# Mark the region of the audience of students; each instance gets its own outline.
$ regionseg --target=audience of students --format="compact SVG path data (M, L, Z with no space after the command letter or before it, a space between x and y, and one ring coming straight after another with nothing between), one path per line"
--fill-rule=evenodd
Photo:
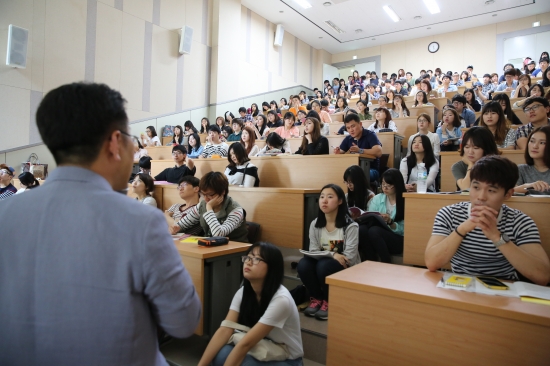
M143 133L140 135L141 139L142 145L146 147L148 146L152 147L157 146L161 146L161 143L159 138L157 135L156 130L154 126L148 126L145 131L146 133L146 137Z
M31 189L35 188L39 186L40 186L40 182L36 179L32 173L28 172L22 172L18 177L18 178L20 182L20 187L15 194L19 194Z
M10 167L5 164L0 164L0 200L3 200L15 194L16 194L17 190L11 182L13 178L14 172L13 168Z
M535 191L550 193L550 125L538 127L533 130L528 137L528 143L525 152L525 158L526 164L522 164L518 165L519 177L514 190L519 193L524 193L531 189Z
M429 138L432 145L432 150L437 160L439 157L441 148L440 143L439 136L435 133L431 132L431 117L425 113L421 113L417 118L418 133L410 136L407 146L408 146L407 155L410 154L412 142L415 137L419 135L425 135Z
M498 148L503 149L514 149L515 143L516 131L508 125L503 110L498 102L490 102L485 104L482 110L479 126L487 128L493 135Z
M304 126L304 135L302 139L302 143L296 152L296 154L309 155L318 155L329 154L329 146L328 139L324 136L322 136L321 131L320 122L315 118L311 117L306 119Z
M304 311L304 315L321 320L328 320L328 309L329 287L325 281L326 277L361 262L358 250L358 224L349 217L348 207L344 192L338 185L328 184L322 188L319 199L319 211L316 219L311 222L309 232L309 252L316 252L325 251L329 254L325 257L312 258L306 255L299 261L297 269L301 280L310 295L310 304Z
M418 134L412 139L411 152L406 158L402 159L400 166L400 171L403 176L407 193L408 192L417 192L418 168L418 164L423 163L427 173L427 178L426 183L428 192L436 192L436 181L439 171L439 162L433 152L432 143L427 135Z
M356 207L363 211L367 211L368 202L376 195L368 187L366 176L363 169L357 165L352 165L346 169L343 176L344 182L346 184L348 191L345 196L349 208Z
M157 181L167 181L171 183L177 183L181 177L188 175L195 176L196 168L192 159L187 156L187 152L186 148L182 145L177 145L172 147L172 155L173 159L176 164L174 168L167 168L153 178Z
M295 126L295 122L296 122L294 114L290 112L287 112L284 117L284 122L283 126L278 127L273 131L282 137L286 139L291 138L298 138L300 134L299 128Z
M193 159L198 158L199 158L202 153L204 150L204 146L202 146L200 138L198 134L194 133L188 136L188 145L187 149L188 153L188 157Z
M500 154L497 147L494 136L487 128L479 127L471 127L464 135L460 152L461 160L452 165L451 170L459 190L467 190L470 186L471 180L470 173L475 163L485 156L490 155L496 155Z
M255 143L256 138L255 137L255 131L253 127L245 126L242 132L240 143L245 147L246 153L248 157L256 156L258 153L260 149L259 148Z
M516 149L525 150L528 141L527 139L533 129L550 124L548 116L550 112L550 103L547 98L535 97L530 99L524 104L523 111L527 116L529 121L530 122L526 125L519 126L516 132Z
M203 158L210 158L214 156L224 157L227 156L228 146L226 143L220 141L220 136L221 130L216 126L212 124L209 128L207 143L205 147L203 152L200 157Z
M258 174L258 168L250 162L250 160L243 145L239 143L233 143L229 148L227 159L229 163L224 173L227 178L229 185L233 185L243 187L251 187L258 186L259 181Z
M165 213L172 218L175 223L182 219L190 210L198 204L200 200L199 185L200 180L193 176L184 176L179 179L177 188L180 197L185 203L176 203L166 210ZM190 235L203 235L203 230L199 222L193 227L187 228L186 233Z
M539 230L532 219L519 210L508 207L504 202L511 197L519 177L517 166L509 160L499 156L493 155L482 158L472 166L469 200L441 208L436 216L432 234L425 251L425 261L429 271L436 271L450 262L452 271L457 274L494 276L502 279L517 280L522 276L539 285L547 285L550 281L550 262L546 253L541 245Z

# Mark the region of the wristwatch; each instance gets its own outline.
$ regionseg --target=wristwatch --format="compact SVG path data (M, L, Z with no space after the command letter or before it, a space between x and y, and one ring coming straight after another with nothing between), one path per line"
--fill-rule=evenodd
M359 149L359 153L362 154L364 153L364 149L360 148L362 149Z
M502 233L499 241L493 242L493 243L497 249L498 248L502 245L510 241L510 239L506 234Z

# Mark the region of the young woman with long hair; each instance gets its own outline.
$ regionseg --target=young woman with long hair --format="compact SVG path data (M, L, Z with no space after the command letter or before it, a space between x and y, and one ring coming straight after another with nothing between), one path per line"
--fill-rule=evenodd
M527 97L528 93L529 90L532 85L531 83L531 79L530 75L526 74L524 74L518 77L518 81L516 89L512 91L511 96L514 98L523 98Z
M436 180L439 170L439 163L433 152L431 140L425 135L416 135L413 139L411 146L411 153L406 158L402 159L400 166L400 171L403 176L407 192L417 192L417 186L418 164L423 163L427 171L427 190L430 192L436 192Z
M250 108L252 116L252 117L256 117L260 112L260 111L257 104L256 103L252 103ZM269 105L267 102L263 102L262 104L262 108L266 108L264 107L267 106L269 110ZM265 112L265 109L264 110Z
M394 132L398 132L397 128L395 124L391 118L391 112L386 108L381 107L376 110L375 115L375 122L368 127L367 129L376 133L378 133L380 129L390 129Z
M393 103L393 107L391 111L392 118L401 118L410 116L410 112L405 103L403 96L399 94L397 94L394 98Z
M184 123L184 135L187 136L193 133L198 133L198 130L194 127L193 123L189 120Z
M246 122L246 126L250 127L254 130L256 137L256 139L264 139L269 135L270 131L270 129L267 124L267 118L265 115L261 114L256 117L255 122L256 123L250 122Z
M474 90L471 88L467 88L469 89L465 89L464 94L463 94L465 98L467 103L466 102L465 108L467 108L475 112L479 112L481 109L481 105L476 98Z
M420 90L416 93L415 97L415 101L413 107L433 106L434 106L434 104L429 102L427 96L426 92L422 91L424 90Z
M524 99L519 100L514 103L512 107L515 108L523 108L523 106L530 98L539 97L543 97L545 93L544 91L544 87L540 84L536 83L538 84L534 84L530 87L526 98Z
M271 110L270 109L267 113L267 127L271 128L275 128L283 126L283 122L279 116L275 111Z
M146 136L142 133L140 136L143 146L148 147L161 146L161 143L159 138L157 135L156 130L154 126L147 126L146 130L145 131L147 136Z
M302 144L296 152L296 154L309 155L316 155L329 154L329 146L328 139L321 135L321 131L320 122L315 118L309 117L305 119L304 130L304 135L302 140Z
M499 93L493 97L493 101L495 102L499 102L509 124L519 125L523 125L521 121L516 115L513 111L511 106L510 99L507 94L503 93Z
M348 106L347 99L344 97L338 97L336 104L335 114L336 113L341 113L339 112L345 113L349 109Z
M215 366L228 365L278 365L301 366L303 354L299 314L292 297L288 290L282 285L284 274L284 261L281 252L275 245L264 242L259 242L252 245L242 258L243 264L243 286L236 292L225 320L212 337L198 364L200 366L211 365ZM289 359L277 362L262 362L247 354L262 338L267 338L277 343L286 345L289 352ZM227 343L235 330L231 326L235 323L251 328L237 345Z
M368 107L368 102L363 99L359 99L361 100L357 101L356 106L357 113L359 117L362 121L365 120L372 120L372 116L369 112Z
M492 101L486 104L485 104L482 110L479 126L487 128L493 134L497 147L501 149L514 149L515 146L516 130L509 127L501 107L499 103Z
M140 158L144 156L147 156L148 154L147 150L145 149L139 140L140 139L134 138L133 137L134 153L134 161L139 161Z
M149 175L144 173L138 173L134 178L132 185L132 192L137 196L136 199L143 203L151 206L157 208L157 202L152 196L154 189L154 182L153 178Z
M367 211L368 202L376 195L368 187L366 176L363 169L357 165L352 165L345 170L343 178L348 190L346 194L346 200L349 208L356 207L363 211Z
M255 143L255 132L254 128L249 126L245 126L241 134L241 138L240 143L245 147L246 153L249 157L256 156L258 153L260 149L259 148Z
M525 150L525 158L526 164L522 164L518 165L519 173L519 178L514 191L524 193L529 189L541 192L545 192L550 191L550 126L539 127L533 130L528 137L528 144Z
M201 126L200 133L202 134L206 134L208 131L208 127L210 126L210 122L208 118L207 117L203 117L201 120Z
M229 184L244 187L252 187L257 186L257 181L259 184L258 172L258 168L250 162L250 159L243 145L239 143L232 143L229 148L227 159L229 163L224 173L228 180Z
M220 116L218 116L215 121L215 123L220 129L221 130L225 125L225 121L224 117ZM204 132L207 133L208 133L208 131Z
M460 116L459 116L457 111L453 108L449 108L443 111L443 118L441 124L437 129L436 132L439 138L440 142L441 151L457 151L459 146L459 140L462 135L461 127L462 127Z
M188 145L187 149L189 158L199 158L202 153L204 150L204 146L202 146L200 138L198 134L194 133L188 136Z
M267 136L266 140L266 144L259 152L256 156L270 155L277 154L290 153L290 144L287 139L282 138L278 133L272 132Z
M413 135L409 138L408 145L408 155L412 150L412 142L415 137L419 135L426 135L430 140L432 145L432 149L435 157L438 159L440 152L440 145L439 136L435 133L433 133L431 127L430 129L431 123L431 117L425 113L421 113L417 118L418 133Z

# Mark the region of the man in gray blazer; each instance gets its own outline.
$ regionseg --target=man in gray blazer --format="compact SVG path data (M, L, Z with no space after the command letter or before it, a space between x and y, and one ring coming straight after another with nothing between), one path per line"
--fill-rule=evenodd
M105 85L77 83L62 86L48 93L39 106L36 121L42 139L52 153L58 166L42 186L3 201L0 208L0 365L167 365L166 360L158 350L157 325L174 337L189 337L200 320L201 305L194 287L169 234L162 211L140 203L118 192L126 189L133 165L133 146L122 96Z

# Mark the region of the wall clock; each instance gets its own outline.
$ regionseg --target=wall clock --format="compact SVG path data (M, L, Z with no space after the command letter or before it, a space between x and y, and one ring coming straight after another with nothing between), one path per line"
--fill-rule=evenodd
M439 43L437 42L432 42L428 45L428 49L430 53L434 53L438 51L439 49Z

